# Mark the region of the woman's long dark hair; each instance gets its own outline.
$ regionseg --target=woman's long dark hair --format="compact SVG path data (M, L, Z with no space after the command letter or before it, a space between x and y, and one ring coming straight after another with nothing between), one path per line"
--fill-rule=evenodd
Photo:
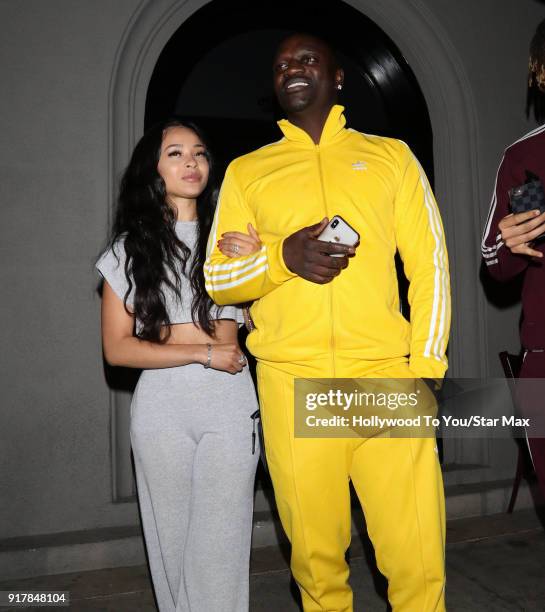
M167 202L165 184L157 169L165 130L172 127L185 127L190 129L206 144L198 127L191 122L175 117L158 123L148 130L137 144L121 181L117 207L111 235L110 247L123 238L126 256L125 274L130 286L124 297L125 308L134 281L134 314L143 324L137 335L143 339L163 343L168 339L170 322L165 302L164 286L170 287L181 301L181 272L189 279L193 296L191 306L192 319L210 336L214 336L214 325L210 318L210 310L213 303L205 289L203 268L206 255L207 240L213 218L216 192L214 183L212 158L207 152L210 169L209 179L205 189L197 199L197 214L198 226L195 253L190 269L186 270L191 253L189 248L175 235L176 215Z

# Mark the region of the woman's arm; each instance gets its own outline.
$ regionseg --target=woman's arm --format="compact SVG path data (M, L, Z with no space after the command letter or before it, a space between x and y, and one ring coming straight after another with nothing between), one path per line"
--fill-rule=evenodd
M127 312L122 301L111 288L108 282L104 281L101 316L102 320L102 339L104 356L109 365L149 369L155 369L179 366L195 363L206 364L208 357L208 344L161 344L139 339L133 336L134 316ZM232 373L240 372L245 364L241 363L241 351L236 343L212 344L211 362L210 367Z

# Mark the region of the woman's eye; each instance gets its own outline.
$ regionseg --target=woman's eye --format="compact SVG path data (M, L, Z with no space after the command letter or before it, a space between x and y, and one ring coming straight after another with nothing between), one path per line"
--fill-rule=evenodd
M169 151L168 157L174 157L179 156L181 155L181 151L175 150L170 152Z
M202 156L207 157L207 153L208 152L202 151L196 153L196 157Z

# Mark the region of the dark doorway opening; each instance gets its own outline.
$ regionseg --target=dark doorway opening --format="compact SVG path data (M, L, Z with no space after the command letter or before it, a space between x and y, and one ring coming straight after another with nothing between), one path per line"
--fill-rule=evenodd
M433 187L433 136L426 102L413 72L394 42L370 19L341 0L318 3L307 0L265 0L258 3L247 0L213 0L185 21L166 44L156 64L147 92L145 116L145 128L173 113L192 118L203 128L216 159L219 179L232 159L266 144L278 140L282 135L275 122L282 117L272 91L272 59L279 41L292 31L306 31L327 39L337 52L345 73L345 83L339 100L346 108L347 125L358 131L401 139L409 145L420 161ZM402 312L409 319L410 313L407 297L408 286L400 259L396 256Z
M173 113L194 118L205 129L222 169L235 157L280 138L281 134L275 123L280 117L272 94L271 65L274 51L279 41L292 31L308 31L325 38L337 49L346 75L341 101L346 107L348 126L360 131L399 138L410 144L433 183L432 131L427 106L414 74L394 42L371 20L352 7L339 0L322 3L306 1L266 0L258 3L245 0L225 2L214 0L198 11L182 24L164 48L156 64L147 93L145 119L145 127Z

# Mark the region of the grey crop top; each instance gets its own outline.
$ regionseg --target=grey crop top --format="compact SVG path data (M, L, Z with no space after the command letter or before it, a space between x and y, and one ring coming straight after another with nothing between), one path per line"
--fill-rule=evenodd
M104 252L95 265L102 276L106 280L118 297L123 300L128 287L124 267L126 257L122 238L113 247ZM183 323L192 323L191 310L192 295L189 280L183 274L180 300L168 286L163 288L165 298L167 313L172 324ZM182 222L178 221L176 225L176 233L178 237L193 253L196 241L197 221ZM211 310L211 319L233 319L240 324L244 323L242 308L234 306L220 306L214 305ZM132 308L134 301L134 284L127 298L127 306ZM136 333L140 332L142 328L141 322L136 319ZM187 265L186 270L191 264L191 257Z

